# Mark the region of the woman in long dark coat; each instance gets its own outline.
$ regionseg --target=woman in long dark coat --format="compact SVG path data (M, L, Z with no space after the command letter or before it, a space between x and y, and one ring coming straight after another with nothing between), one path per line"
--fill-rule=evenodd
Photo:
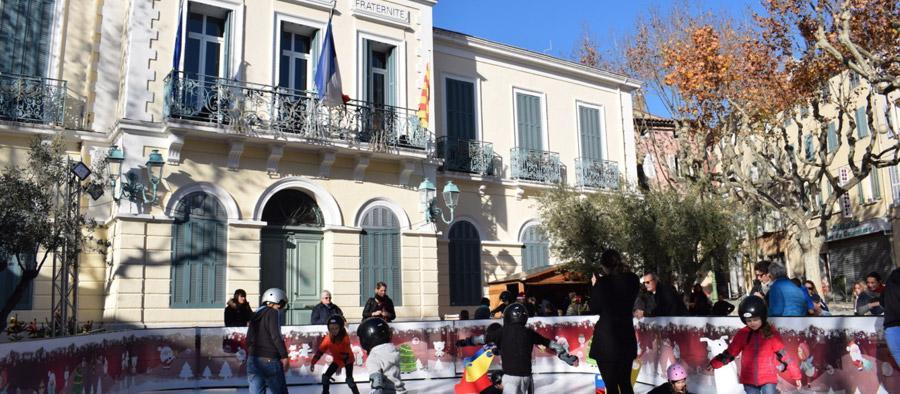
M632 310L639 291L639 277L626 267L619 252L613 249L608 249L601 255L600 272L595 275L589 306L592 313L599 315L594 331L589 355L596 361L609 394L632 394L631 377L632 364L637 355L637 341L632 319Z

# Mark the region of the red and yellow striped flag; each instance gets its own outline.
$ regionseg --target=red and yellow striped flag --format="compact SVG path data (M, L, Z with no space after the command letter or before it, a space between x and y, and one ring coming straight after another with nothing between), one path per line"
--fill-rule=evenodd
M430 92L430 64L426 66L423 84L421 91L420 101L417 112L417 116L420 121L420 125L427 130L429 123L429 114Z

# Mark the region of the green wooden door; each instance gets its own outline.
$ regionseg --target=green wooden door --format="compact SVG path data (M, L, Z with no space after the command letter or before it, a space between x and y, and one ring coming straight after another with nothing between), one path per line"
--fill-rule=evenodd
M318 301L321 288L322 233L313 231L303 232L280 229L263 229L261 250L261 292L272 287L283 288L288 297L289 305L285 313L285 325L309 324L312 309Z

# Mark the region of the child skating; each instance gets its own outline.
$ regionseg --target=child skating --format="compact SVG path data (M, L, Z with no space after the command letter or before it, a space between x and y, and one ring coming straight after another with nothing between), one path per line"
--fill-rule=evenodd
M366 365L370 373L370 382L373 394L406 393L405 386L400 376L400 354L391 342L391 331L386 321L377 317L365 319L358 327L357 332L361 347L368 353Z
M457 347L480 345L487 343L493 343L497 345L502 353L502 368L503 372L502 385L504 394L531 394L535 392L532 374L532 357L533 347L537 345L548 347L555 351L560 359L570 365L577 365L577 357L568 354L565 348L557 343L549 340L526 326L528 315L526 307L519 303L513 303L504 310L504 323L501 330L489 330L485 335L457 341Z
M668 367L667 372L667 382L654 388L647 394L691 394L687 389L687 370L680 364L676 363Z
M327 322L328 333L320 343L317 351L311 360L309 368L310 372L314 372L315 366L324 353L328 352L332 355L333 360L322 376L322 394L330 393L329 388L331 382L332 376L343 368L345 372L346 382L353 394L360 394L353 377L353 364L355 360L351 348L349 336L346 331L344 319L338 315L332 315Z
M708 369L719 368L733 361L737 356L741 355L741 364L739 380L748 394L777 394L778 372L787 371L789 377L799 385L800 373L798 366L790 359L785 350L784 344L779 333L767 322L767 308L764 300L757 296L749 296L740 303L739 314L741 320L746 326L738 331L725 351L712 359Z

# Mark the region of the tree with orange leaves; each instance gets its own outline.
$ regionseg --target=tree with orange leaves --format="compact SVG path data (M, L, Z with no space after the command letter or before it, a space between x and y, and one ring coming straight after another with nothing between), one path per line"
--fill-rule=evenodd
M817 282L820 278L818 255L835 213L851 216L847 192L866 179L875 168L897 165L900 148L895 120L885 114L900 99L900 14L894 0L764 0L764 11L750 21L738 22L716 15L675 10L666 16L655 14L640 23L626 53L628 70L661 98L672 114L681 146L679 162L689 164L680 169L681 181L699 185L713 195L724 196L784 221L786 233L797 246L802 261L790 266L795 275L804 274Z

